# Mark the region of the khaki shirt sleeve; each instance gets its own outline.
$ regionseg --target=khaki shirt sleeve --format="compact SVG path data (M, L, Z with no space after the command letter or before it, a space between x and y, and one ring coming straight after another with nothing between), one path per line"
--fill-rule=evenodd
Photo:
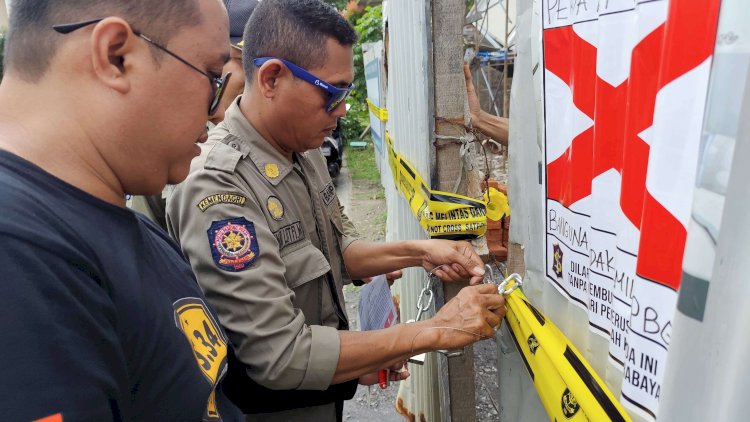
M343 231L341 242L341 253L345 252L349 245L360 238L360 236L353 222L349 218L344 211L344 207L340 205L340 209L341 217L342 221Z
M216 311L235 349L237 356L245 365L248 375L259 384L271 389L283 390L294 389L324 390L331 384L338 362L340 347L339 335L335 328L320 326L306 326L304 314L293 306L294 293L285 280L285 264L280 255L278 242L268 227L260 203L235 175L213 170L203 170L193 174L185 183L176 188L168 205L168 226L180 243L210 303ZM234 218L243 218L252 223L259 252L250 265L238 270L226 270L219 267L212 256L212 225ZM201 211L197 205L203 199L212 195L225 193L242 195L247 198L244 205L233 203L217 203Z

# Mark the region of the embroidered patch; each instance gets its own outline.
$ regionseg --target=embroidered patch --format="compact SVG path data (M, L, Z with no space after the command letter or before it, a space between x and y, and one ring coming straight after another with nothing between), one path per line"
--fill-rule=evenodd
M301 224L298 220L297 222L291 224L283 227L273 233L276 238L279 245L279 249L283 249L285 247L300 241L300 240L304 239L304 233Z
M242 217L213 222L207 233L209 243L214 261L218 268L232 272L236 272L244 270L253 264L259 255L259 246L257 242L254 224Z
M274 196L270 196L267 200L267 209L272 218L277 221L282 221L284 214L284 206L278 198Z
M265 165L265 173L267 177L272 178L277 178L279 175L279 169L277 164L273 163L270 163Z
M336 195L335 190L335 188L332 182L329 182L326 186L320 193L323 200L326 206L327 206L332 202Z
M215 205L222 204L229 204L241 206L244 206L247 200L247 197L237 194L215 194L206 197L199 202L197 206L203 213L209 208Z

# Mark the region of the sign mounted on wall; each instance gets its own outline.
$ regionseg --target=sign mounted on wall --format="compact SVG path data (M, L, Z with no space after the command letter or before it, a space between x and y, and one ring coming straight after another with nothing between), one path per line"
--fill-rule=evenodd
M544 62L546 230L546 279L561 293L587 313L589 330L609 340L609 368L620 376L606 376L607 380L620 379L622 384L609 387L622 393L620 399L630 413L642 420L656 420L669 344L699 155L703 120L719 10L719 0L626 0L588 1L542 0Z

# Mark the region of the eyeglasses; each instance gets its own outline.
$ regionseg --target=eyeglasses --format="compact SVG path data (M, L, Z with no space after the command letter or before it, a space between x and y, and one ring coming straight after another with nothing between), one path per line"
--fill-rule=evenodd
M294 76L299 78L326 91L330 97L328 102L325 108L326 112L330 112L337 108L349 95L353 89L353 83L345 88L338 88L326 82L302 68L284 59L273 57L262 57L253 59L254 66L259 67L268 61L274 59L278 59L287 66Z
M222 97L225 91L225 87L231 76L231 73L228 73L221 78L215 77L202 70L171 51L165 47L155 42L145 35L133 29L133 33L155 47L171 56L209 79L212 92L212 99L209 105L208 113L209 117L214 115L220 103ZM57 32L61 34L67 34L84 27L90 25L97 23L105 18L99 18L91 20L74 23L55 25L52 28Z

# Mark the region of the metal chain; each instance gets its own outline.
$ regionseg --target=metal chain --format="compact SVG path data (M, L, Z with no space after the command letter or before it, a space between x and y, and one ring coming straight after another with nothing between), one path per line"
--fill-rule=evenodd
M433 303L434 294L432 290L439 278L433 273L442 267L444 265L439 265L434 268L426 275L424 284L417 301L417 317L406 322L409 323L413 323L420 320L424 312L430 309ZM461 356L463 355L463 349L454 351L444 350L435 350L435 352L439 353L449 358ZM422 353L407 360L411 363L422 365L424 362L426 354ZM449 327L437 327L440 328L451 328Z
M415 322L420 320L424 312L429 310L433 304L434 294L432 290L438 279L434 272L443 266L442 265L434 268L426 275L423 288L420 292L417 302L417 314L415 318L406 322L409 323Z

